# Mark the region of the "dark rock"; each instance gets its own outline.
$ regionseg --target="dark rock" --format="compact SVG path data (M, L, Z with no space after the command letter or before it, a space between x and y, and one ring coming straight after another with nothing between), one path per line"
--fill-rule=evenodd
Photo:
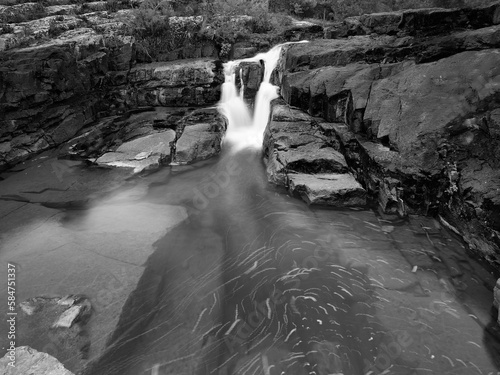
M241 81L243 81L244 87L244 98L247 100L253 100L259 88L263 78L264 72L264 67L260 63L254 62L241 62L236 70L235 78L237 83L237 87L241 89Z

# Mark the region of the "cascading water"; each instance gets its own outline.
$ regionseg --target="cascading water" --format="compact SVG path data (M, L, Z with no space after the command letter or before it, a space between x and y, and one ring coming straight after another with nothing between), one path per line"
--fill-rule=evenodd
M268 119L270 110L270 102L274 99L278 97L278 87L271 84L271 76L278 63L281 51L284 44L273 47L269 52L257 54L255 57L240 60L230 61L224 65L225 81L222 87L221 99L219 103L219 110L228 120L228 127L225 138L224 143L230 145L233 150L239 150L243 148L259 148L262 146L263 136ZM244 99L244 83L241 81L241 89L238 91L236 84L236 70L241 62L253 62L258 63L262 61L264 65L264 75L255 99L254 113L252 115Z

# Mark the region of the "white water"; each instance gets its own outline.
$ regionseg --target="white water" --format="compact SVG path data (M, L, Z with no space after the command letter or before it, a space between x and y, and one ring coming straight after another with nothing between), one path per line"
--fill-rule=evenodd
M258 149L262 147L264 132L269 118L270 110L270 102L274 99L278 97L278 87L270 83L272 72L277 66L282 48L284 44L273 47L269 52L261 53L251 58L227 62L224 66L225 76L225 81L222 87L222 92L221 99L219 103L219 110L228 120L228 128L225 136L224 143L230 146L232 150L238 151L244 148L256 148ZM264 76L255 99L254 114L251 113L247 104L244 100L244 85L241 81L241 89L239 92L236 83L236 70L240 63L245 62L254 62L259 63L261 60L264 64Z

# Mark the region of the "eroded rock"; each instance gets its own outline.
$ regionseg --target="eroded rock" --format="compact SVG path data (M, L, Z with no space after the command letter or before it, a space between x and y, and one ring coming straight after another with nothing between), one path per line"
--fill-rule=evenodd
M362 206L366 205L366 192L352 175L348 173L348 166L344 156L339 150L339 144L335 138L328 134L328 127L325 123L321 124L318 120L295 108L291 108L279 101L275 101L272 108L271 119L266 130L264 141L264 153L268 177L271 182L288 187L290 192L300 197L309 204L317 204L341 207Z

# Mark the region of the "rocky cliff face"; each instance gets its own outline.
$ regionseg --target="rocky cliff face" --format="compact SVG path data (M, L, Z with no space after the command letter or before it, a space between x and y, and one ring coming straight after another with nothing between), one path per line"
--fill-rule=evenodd
M439 214L460 233L471 246L493 263L500 263L500 140L499 136L500 84L500 2L487 7L457 10L429 9L369 15L349 19L327 30L326 36L334 39L317 40L289 47L283 57L275 79L281 85L283 98L289 106L300 108L309 114L316 124L330 122L330 144L338 142L350 169L385 213L410 213ZM309 130L302 127L302 139L318 135L318 125ZM268 138L267 149L277 148L277 141ZM275 157L271 153L267 161L269 170ZM287 173L295 173L291 167Z
M83 128L99 118L124 112L134 108L148 106L198 106L215 104L219 97L219 86L223 79L220 67L210 60L197 60L179 64L169 62L150 64L135 64L134 38L98 34L93 29L79 29L66 32L55 40L34 46L4 51L0 57L0 168L19 162L33 154L61 144L71 139Z

